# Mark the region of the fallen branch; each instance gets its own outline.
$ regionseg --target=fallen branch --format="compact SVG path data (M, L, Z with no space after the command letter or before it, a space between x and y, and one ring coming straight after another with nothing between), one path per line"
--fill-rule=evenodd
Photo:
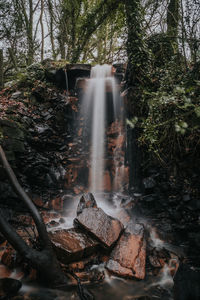
M0 147L0 158L10 181L15 191L27 207L34 221L37 228L42 250L38 251L29 247L23 239L16 233L11 225L5 220L0 209L0 230L14 249L16 249L25 261L29 262L30 265L37 270L38 278L43 282L48 285L56 287L65 285L67 284L67 280L54 253L50 239L49 239L46 227L37 209L34 204L30 198L25 192L19 183L9 163L1 146Z
M69 273L76 279L78 287L78 290L77 291L80 298L80 300L94 300L94 298L92 294L86 289L82 286L80 279L77 275L72 272L67 272Z

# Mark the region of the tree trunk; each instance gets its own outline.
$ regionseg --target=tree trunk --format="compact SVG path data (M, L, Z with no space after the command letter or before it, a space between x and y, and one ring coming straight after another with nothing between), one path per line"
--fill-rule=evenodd
M145 116L145 112L146 108L144 103L141 101L143 96L143 91L148 88L150 81L148 74L149 74L149 56L148 51L144 37L146 36L142 27L144 17L141 2L140 0L125 0L126 15L127 27L128 29L127 46L128 63L125 77L126 81L126 87L128 90L128 103L127 116L130 120L135 116L139 120ZM142 183L141 180L141 151L138 140L141 133L141 129L136 125L133 129L129 129L128 134L128 159L131 171L130 174L130 183L129 188L136 193L141 192Z
M3 75L3 49L0 49L0 88L3 88L4 84Z
M142 26L143 21L144 17L140 0L125 0L126 10L126 16L128 32L127 44L128 64L127 69L126 78L128 85L134 87L141 86L145 86L148 81L148 72L149 58L146 43L144 37L145 35Z
M56 54L54 41L53 26L54 21L53 20L54 16L53 18L53 6L51 0L48 0L48 8L50 19L50 38L52 50L52 54L54 61L56 58Z
M178 33L179 13L179 0L170 0L167 10L167 34L169 37L171 41L175 53L177 52L178 48L178 43L177 39Z
M41 61L45 60L44 59L44 28L43 21L44 5L44 0L41 0L41 7L40 18L41 34Z
M15 54L13 52L12 48L8 48L9 55L10 57L15 70L16 70L16 73L18 71L17 62L16 61Z
M64 42L60 39L59 44L60 49L61 59L65 60L66 59L66 55L65 46Z
M31 0L29 0L29 21L27 29L28 48L28 57L27 61L28 65L32 64L33 63L34 55L34 50L33 33L33 1Z
M102 0L94 11L86 17L85 21L82 26L80 33L79 39L77 41L76 47L74 51L71 59L71 63L77 63L79 60L88 42L92 35L99 27L101 25L104 23L112 11L112 14L115 10L116 11L121 1L119 0L112 1Z

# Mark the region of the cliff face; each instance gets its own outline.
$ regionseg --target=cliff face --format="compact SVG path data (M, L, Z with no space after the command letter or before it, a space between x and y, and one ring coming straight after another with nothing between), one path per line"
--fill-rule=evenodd
M10 87L3 90L0 95L1 102L0 111L0 135L1 143L8 159L22 185L30 194L34 202L38 205L52 208L52 202L66 193L79 194L86 190L89 184L89 171L90 165L89 158L89 150L90 146L89 141L82 143L83 128L80 128L80 107L83 94L85 87L85 81L90 75L90 65L67 65L61 68L48 61L45 65L34 66L16 83ZM115 162L111 159L115 150L124 156L125 138L119 143L118 138L119 124L112 121L108 124L107 133L107 146L106 169L104 181L104 187L106 191L110 192L114 181L115 171L114 166ZM0 183L1 203L7 206L13 205L17 208L20 204L7 181L2 167L0 167ZM123 74L119 66L115 66L118 71L115 75L119 83L122 79ZM128 167L125 170L125 180L122 184L128 186ZM119 187L122 183L115 183ZM109 106L106 111L110 112Z
M53 198L64 189L68 187L73 188L67 170L71 162L70 158L74 150L73 136L75 136L76 129L74 124L77 118L78 106L76 96L71 96L67 97L64 89L58 87L58 82L56 72L51 70L52 77L49 76L50 69L44 70L43 75L38 79L34 79L32 74L28 77L23 79L13 86L2 90L0 96L0 135L1 143L6 153L8 159L21 183L34 198L38 199L38 194L44 203ZM6 179L4 171L0 166L0 183L1 203L6 205L15 204L18 206L17 199ZM51 84L47 79L51 79Z

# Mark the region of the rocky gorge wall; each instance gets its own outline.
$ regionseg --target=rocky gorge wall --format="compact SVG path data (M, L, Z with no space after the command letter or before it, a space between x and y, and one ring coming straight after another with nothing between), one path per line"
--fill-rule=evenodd
M63 68L56 68L53 64L48 61L46 65L33 67L24 78L19 81L11 87L5 88L0 95L1 99L0 110L0 133L1 143L6 153L8 159L22 185L32 198L36 205L48 208L53 208L58 210L63 208L63 198L66 193L79 194L86 190L89 184L89 144L86 148L82 143L82 136L83 128L79 128L79 114L81 101L84 90L84 80L90 76L90 65L68 65ZM106 168L104 182L104 190L110 192L112 187L112 182L115 175L114 164L111 158L114 151L118 151L122 157L125 155L125 141L124 137L119 140L117 133L119 129L119 124L115 124L111 122L107 131L107 145L108 151L106 161ZM20 201L12 190L6 178L3 168L0 166L0 181L1 205L10 206L21 207ZM128 167L125 170L125 178L123 185L128 186ZM117 76L120 81L122 77L122 70L118 68ZM68 88L68 95L66 92L66 84L65 71L67 72Z

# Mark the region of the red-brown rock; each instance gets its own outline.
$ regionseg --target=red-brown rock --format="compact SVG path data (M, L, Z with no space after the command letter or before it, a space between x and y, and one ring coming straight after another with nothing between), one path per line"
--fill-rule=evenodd
M78 215L83 212L83 209L91 207L96 208L97 208L97 204L95 199L92 193L87 193L83 194L79 202L77 209L77 215Z
M78 168L72 165L69 165L66 171L66 175L65 176L66 180L65 187L67 188L71 188L76 181L78 174Z
M28 226L33 225L35 224L31 216L29 215L19 215L17 216L17 220L19 223L23 223L22 224L27 226L28 224Z
M8 245L8 242L5 240L2 244L1 242L0 249L0 261L2 259L2 255L3 255Z
M84 191L84 187L79 185L76 185L73 189L74 193L77 195L83 192Z
M0 264L0 278L9 278L12 272L10 269L5 266Z
M120 235L123 230L123 226L121 222L119 220L115 219L108 215L100 208L85 208L82 213L78 215L76 219L74 220L74 224L79 226L83 228L88 232L93 235L96 239L100 241L105 247L109 247L113 245L118 239Z
M104 190L110 192L112 187L111 184L111 179L109 171L107 171L109 170L105 171L104 176Z
M130 221L131 217L130 216L126 210L123 209L119 211L116 216L119 221L125 226L127 226L127 225Z
M11 269L16 267L16 252L9 244L5 250L2 255L1 262L6 266Z
M144 279L145 275L146 248L146 242L144 238L144 227L140 224L132 224L130 222L125 231L118 242L116 246L111 253L111 257L106 266L108 270L115 274L119 276L126 277L135 277L139 279Z
M40 196L36 196L32 195L32 200L36 206L40 207L44 207L45 206L44 202L43 202L41 197Z
M63 209L63 198L61 197L57 197L52 200L51 201L51 206L53 210L58 211L62 211Z
M117 134L118 136L119 132L119 128L122 128L123 129L122 123L117 121L113 122L107 131L108 136L109 135L113 135Z
M98 248L98 242L94 240L86 234L77 229L71 228L73 229L63 230L58 230L54 232L50 232L49 235L54 247L57 254L58 259L63 263L65 264L74 261L78 261L84 257L88 256L95 252Z
M80 262L76 262L69 264L69 269L74 270L74 269L77 270L78 269L79 270L83 270L85 266L84 262L82 261L78 261Z
M62 217L61 216L60 214L56 212L42 211L41 213L43 220L43 221L45 224L49 224L52 220L57 220Z

